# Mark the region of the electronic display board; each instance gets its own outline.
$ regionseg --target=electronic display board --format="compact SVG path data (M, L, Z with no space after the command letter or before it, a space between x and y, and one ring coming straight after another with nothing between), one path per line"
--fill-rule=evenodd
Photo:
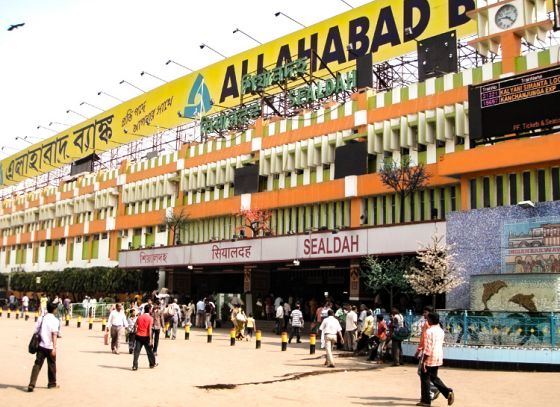
M533 130L540 130L560 125L560 67L553 67L490 82L479 85L469 87L469 117L470 139L476 141L486 139L499 138L509 134L527 133Z

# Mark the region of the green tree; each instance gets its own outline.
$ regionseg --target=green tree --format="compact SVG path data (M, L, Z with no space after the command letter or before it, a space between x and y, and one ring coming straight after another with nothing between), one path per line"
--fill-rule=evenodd
M403 256L397 259L391 259L381 260L377 257L373 256L368 256L363 259L361 273L365 286L369 288L376 293L383 290L389 294L390 302L390 308L394 307L392 306L395 292L406 293L410 291L410 286L405 276L406 271L411 265L414 260Z
M383 167L379 173L382 183L390 188L399 196L400 200L399 222L403 222L405 213L405 198L411 194L425 187L428 181L430 176L427 172L423 164L414 165L408 156L403 156L399 162L391 161L385 162Z

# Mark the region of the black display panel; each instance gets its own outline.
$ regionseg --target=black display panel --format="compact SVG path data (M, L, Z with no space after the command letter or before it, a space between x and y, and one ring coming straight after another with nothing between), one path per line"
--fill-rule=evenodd
M418 71L419 81L424 81L429 78L439 76L453 72L457 72L458 67L457 60L457 37L455 31L451 31L417 41L418 67Z
M560 125L560 67L554 67L528 73L469 87L469 119L470 139L474 141L481 140L496 139L509 134L527 133L533 130L540 130Z
M343 146L336 148L335 153L335 179L343 178L352 175L362 175L367 174L368 166L367 144L364 142L351 142Z
M256 165L249 165L240 168L236 168L234 172L234 194L239 195L247 193L251 193L258 192L259 188L259 167Z
M92 154L85 157L75 161L71 165L70 174L71 176L86 172L93 172L94 168L94 162L99 160L99 158L96 154Z
M358 89L369 88L373 88L373 79L372 66L373 62L372 53L369 53L362 56L358 57L356 63L357 87Z

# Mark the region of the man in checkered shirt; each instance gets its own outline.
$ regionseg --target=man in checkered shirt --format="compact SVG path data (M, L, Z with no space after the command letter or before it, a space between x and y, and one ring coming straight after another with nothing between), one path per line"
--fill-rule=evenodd
M423 351L420 380L421 380L421 400L416 406L431 406L430 393L430 382L448 399L448 405L452 405L454 401L454 395L453 390L447 387L438 376L438 369L443 363L443 354L444 332L439 323L439 314L431 312L427 315L427 319L430 326L426 332L426 338Z

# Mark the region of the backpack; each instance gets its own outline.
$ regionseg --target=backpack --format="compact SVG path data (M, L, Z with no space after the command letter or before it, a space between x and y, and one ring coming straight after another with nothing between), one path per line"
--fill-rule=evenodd
M407 323L406 318L405 320L403 316L403 326L396 329L393 334L393 337L397 340L403 341L409 338L411 334L411 331Z

